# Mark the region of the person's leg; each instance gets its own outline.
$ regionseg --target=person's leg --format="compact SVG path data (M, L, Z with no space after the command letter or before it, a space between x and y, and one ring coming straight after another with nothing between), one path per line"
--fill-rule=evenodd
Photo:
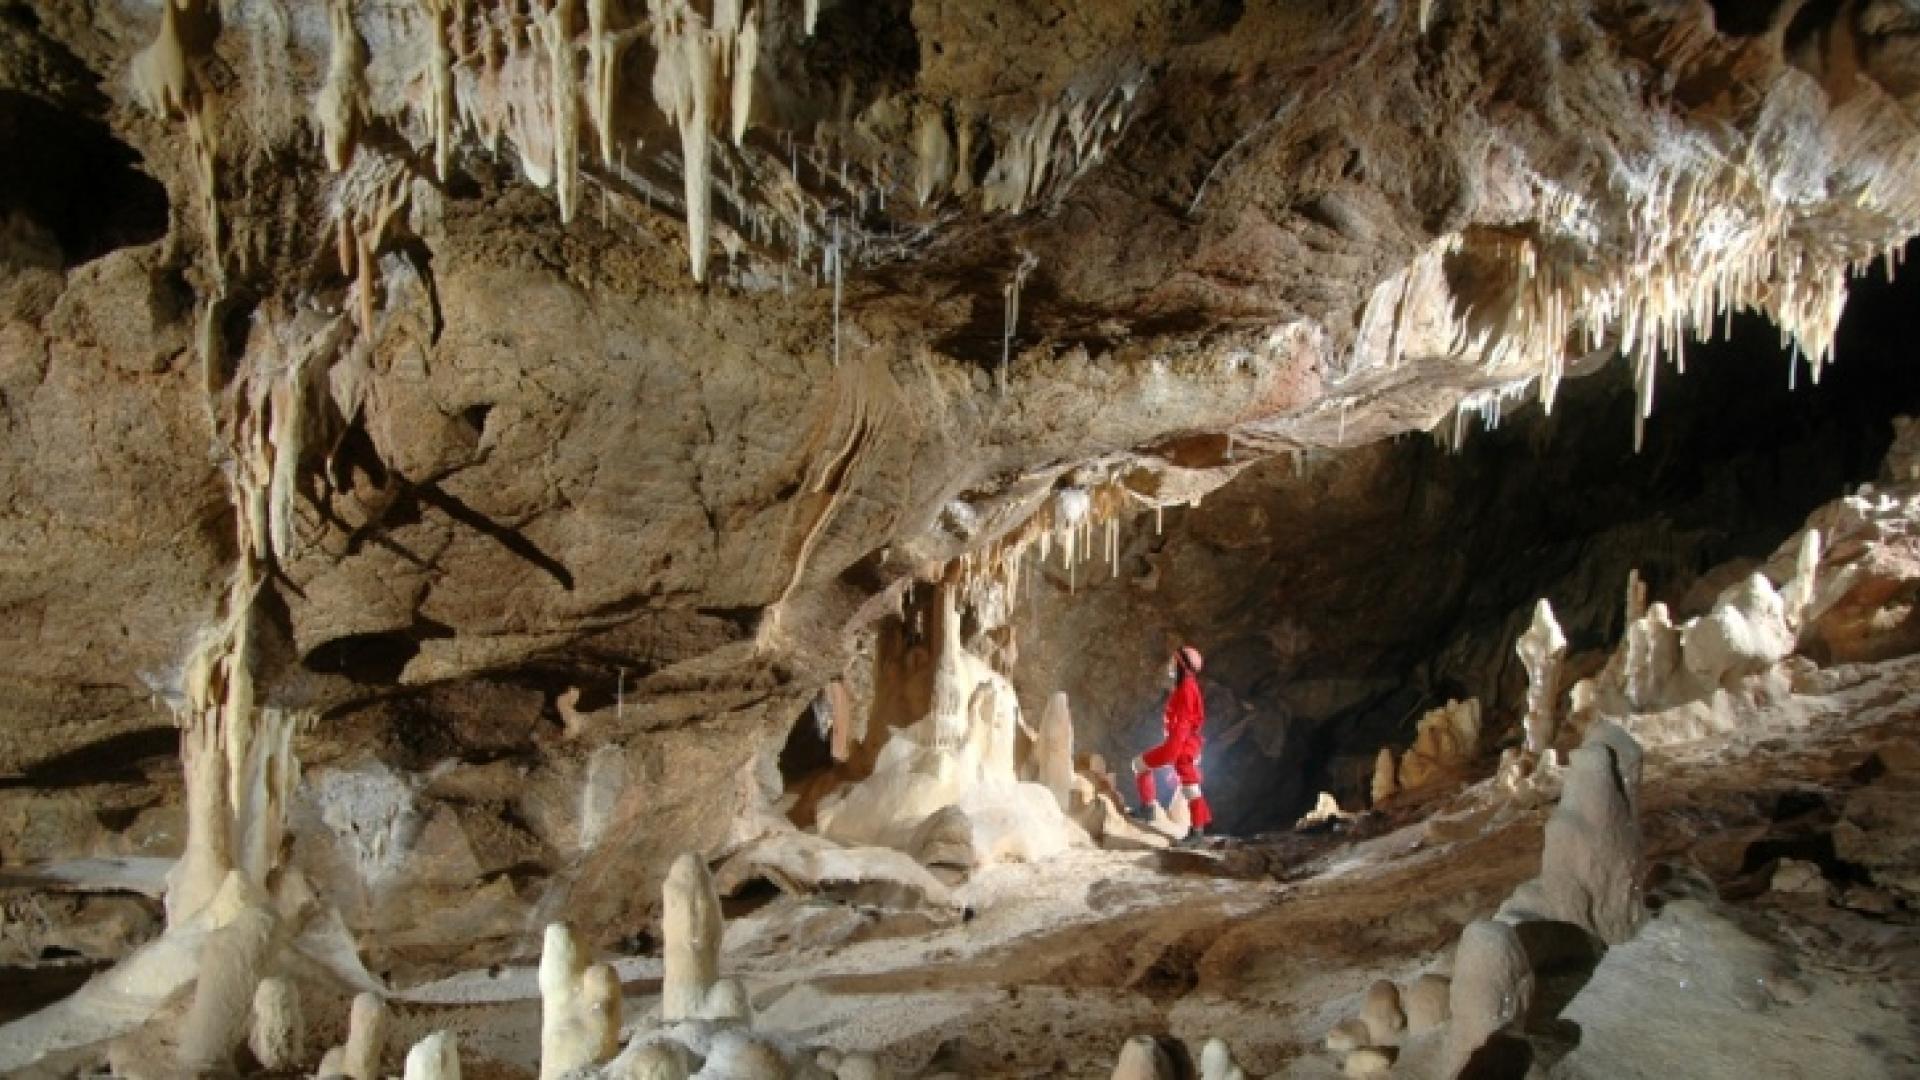
M1134 759L1132 764L1142 810L1147 810L1158 802L1153 770L1175 764L1177 748L1170 742L1164 742Z
M1174 761L1174 770L1188 802L1191 823L1194 830L1203 831L1210 826L1212 819L1211 812L1201 786L1202 779L1197 762L1197 755L1191 752L1184 752Z

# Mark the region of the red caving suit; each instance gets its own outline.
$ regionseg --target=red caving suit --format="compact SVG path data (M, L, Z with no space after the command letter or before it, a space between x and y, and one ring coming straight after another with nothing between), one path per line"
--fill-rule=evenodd
M1142 804L1147 807L1157 801L1153 770L1171 766L1189 802L1192 824L1197 829L1205 829L1211 823L1211 813L1200 787L1202 778L1197 764L1203 750L1204 703L1194 675L1183 669L1165 707L1163 720L1165 739L1160 745L1142 754L1138 761L1146 767L1135 776Z

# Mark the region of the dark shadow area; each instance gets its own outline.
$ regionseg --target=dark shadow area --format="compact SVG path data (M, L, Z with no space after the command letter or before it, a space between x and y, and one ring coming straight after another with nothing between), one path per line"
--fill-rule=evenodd
M40 761L15 776L0 776L0 789L65 789L104 783L136 783L145 780L148 766L158 762L169 764L176 758L179 748L179 731L170 725L119 734Z
M13 90L0 90L0 146L7 147L11 165L0 171L0 223L17 213L50 232L58 243L66 268L79 265L121 248L149 243L165 235L168 225L168 204L164 187L140 169L140 158L132 148L114 138L104 123Z
M372 686L390 686L397 683L406 666L420 652L423 641L453 637L453 630L445 626L422 618L407 630L344 635L315 646L301 660L302 666L312 672L338 674L356 683Z

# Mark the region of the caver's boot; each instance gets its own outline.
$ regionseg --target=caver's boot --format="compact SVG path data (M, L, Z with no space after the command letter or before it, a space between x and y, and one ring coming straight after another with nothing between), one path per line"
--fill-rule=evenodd
M1211 845L1210 840L1202 828L1192 828L1185 837L1175 843L1177 847L1189 850L1207 850Z

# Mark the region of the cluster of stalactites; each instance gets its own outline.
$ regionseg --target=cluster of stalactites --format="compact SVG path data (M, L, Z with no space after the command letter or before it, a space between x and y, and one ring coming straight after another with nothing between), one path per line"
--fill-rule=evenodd
M1469 357L1495 387L1464 395L1453 418L1452 444L1466 433L1466 412L1496 423L1500 404L1531 382L1550 411L1570 356L1616 348L1632 363L1637 393L1636 446L1652 409L1657 371L1665 361L1684 371L1685 340L1724 329L1736 309L1769 315L1816 383L1832 354L1849 275L1862 273L1874 258L1885 258L1891 274L1900 248L1807 238L1794 209L1771 178L1798 165L1786 158L1765 165L1758 150L1742 162L1696 154L1617 179L1608 199L1634 199L1620 235L1605 236L1595 201L1535 177L1534 231L1484 230L1443 236L1375 290L1362 314L1358 341L1392 369L1411 351ZM1914 186L1877 173L1859 182L1858 204L1892 225L1891 235L1904 237L1920 226L1920 202ZM1462 256L1507 269L1503 281L1477 283L1473 295L1456 295L1448 278L1449 264ZM1603 246L1624 253L1615 259L1577 258L1566 253ZM1776 117L1762 124L1787 129L1790 121Z
M961 556L958 569L961 595L970 602L985 588L1002 587L1009 607L1018 602L1028 569L1028 556L1035 553L1042 564L1058 550L1072 590L1076 589L1080 567L1097 557L1106 563L1110 576L1119 577L1122 546L1120 532L1122 522L1151 507L1158 530L1164 507L1133 492L1116 478L1096 483L1062 487L1054 491L1028 518L982 550Z
M205 19L204 0L162 0L160 19L154 40L131 60L128 79L135 101L155 116L185 124L201 196L207 250L213 254L212 267L216 280L224 280L225 268L218 254L221 248L221 223L216 186L217 144L209 112L209 101L182 31L182 20Z

